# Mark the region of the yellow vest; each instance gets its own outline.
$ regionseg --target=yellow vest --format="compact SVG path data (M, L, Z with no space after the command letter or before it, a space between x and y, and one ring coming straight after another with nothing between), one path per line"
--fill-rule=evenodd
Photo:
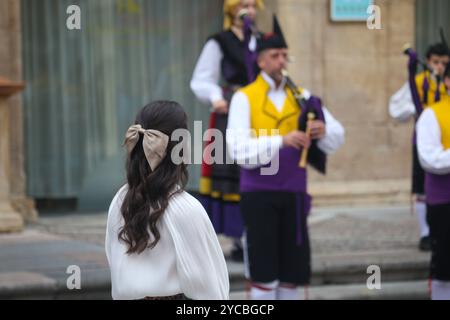
M297 104L293 95L286 85L284 89L287 97L281 111L278 111L268 97L268 93L270 86L260 74L254 82L239 91L243 93L247 96L250 107L250 127L253 129L256 136L281 135L285 135L294 130L298 129L298 119L301 113L301 109ZM276 191L298 193L307 193L307 173L305 168L300 168L298 164L300 159L300 151L292 147L284 147L279 150L279 164L278 171L273 175L262 175L259 169L241 169L240 184L241 192L268 191Z
M284 135L298 128L298 120L301 110L296 101L291 91L286 87L284 88L287 98L280 113L268 97L269 85L260 74L255 81L249 85L243 88L239 91L244 93L248 98L250 106L250 128L256 130L256 136L258 137L262 135L266 136L276 134L276 132L271 132L272 129L279 129L278 135Z
M439 124L441 132L441 142L445 150L450 149L450 98L446 92L441 101L429 107L433 110Z
M429 85L428 94L427 105L424 105L424 108L435 103L436 103L435 98L435 94L437 86L437 82L431 79L430 72L428 71L424 71L416 75L415 79L418 92L420 97L420 101L423 103L424 99L423 83L425 79L425 77L427 77ZM440 93L440 97L442 98L447 95L445 86L442 81L439 89Z

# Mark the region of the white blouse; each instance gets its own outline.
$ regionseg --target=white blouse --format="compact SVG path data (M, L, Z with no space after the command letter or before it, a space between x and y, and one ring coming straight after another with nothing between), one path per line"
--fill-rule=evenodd
M227 268L223 253L211 223L202 205L192 196L184 191L173 196L169 201L168 207L159 221L158 228L161 236L160 240L153 249L148 249L140 254L127 255L127 245L118 239L118 234L124 222L121 212L121 206L128 189L126 184L116 194L109 208L105 244L106 253L111 272L112 292L112 299L141 299L147 296L152 297L170 296L183 293L190 299L211 300L229 299L229 281Z

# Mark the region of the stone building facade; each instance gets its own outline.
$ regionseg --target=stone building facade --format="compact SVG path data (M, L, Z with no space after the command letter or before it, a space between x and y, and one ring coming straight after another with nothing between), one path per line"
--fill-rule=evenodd
M270 12L277 12L290 47L290 54L295 57L295 62L290 67L291 76L297 83L323 98L324 103L346 128L346 145L329 159L328 175L323 177L310 171L311 182L310 191L315 197L316 205L354 205L372 203L385 204L408 203L410 186L412 122L400 125L388 117L388 99L406 80L406 58L401 53L404 43L414 44L416 33L416 0L374 0L381 9L381 30L369 30L364 22L331 22L330 17L330 0L267 0L267 11L260 17L262 29L269 30L271 22ZM33 161L33 155L26 154L23 126L26 110L22 98L18 95L7 100L11 128L9 148L10 169L8 173L10 181L10 198L14 208L28 221L37 217L33 202L25 195L27 182L24 169L26 161ZM20 0L1 0L0 8L0 76L19 82L28 79L23 79L21 16Z

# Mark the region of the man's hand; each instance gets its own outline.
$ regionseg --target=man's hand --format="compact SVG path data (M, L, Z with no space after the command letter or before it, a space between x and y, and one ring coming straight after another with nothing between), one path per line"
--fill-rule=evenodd
M325 135L325 124L323 121L319 120L315 120L311 122L310 132L311 136L311 140L312 138L314 140L323 138Z
M293 147L297 149L299 149L303 147L309 148L310 144L310 139L305 133L301 131L296 130L291 132L284 136L283 137L283 146L286 147Z
M214 101L212 105L213 107L213 111L220 114L227 114L228 112L228 103L226 100L222 99L220 100Z

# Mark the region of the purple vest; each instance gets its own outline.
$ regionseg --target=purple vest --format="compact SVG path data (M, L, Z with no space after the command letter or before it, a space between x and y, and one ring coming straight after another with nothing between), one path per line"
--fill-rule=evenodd
M261 168L251 169L247 169L241 168L240 187L240 192L271 191L281 191L298 193L301 192L306 193L307 174L306 170L299 167L300 153L297 149L291 147L279 149L279 169L277 174L273 175L261 175ZM264 166L269 167L270 165Z
M430 173L426 173L425 182L425 188L427 203L431 205L445 204L450 203L450 174L438 175Z

